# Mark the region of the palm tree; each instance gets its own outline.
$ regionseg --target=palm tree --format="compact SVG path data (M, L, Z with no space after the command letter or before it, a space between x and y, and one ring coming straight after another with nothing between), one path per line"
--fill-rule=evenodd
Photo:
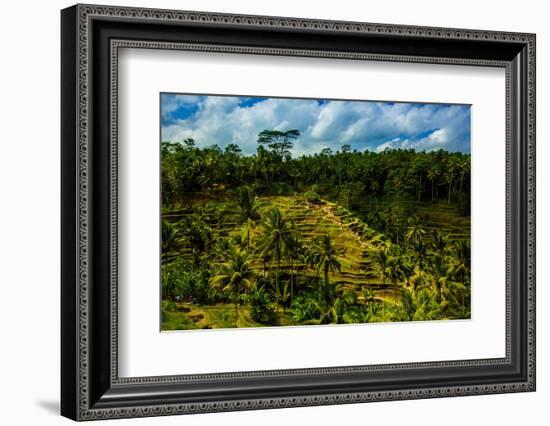
M447 266L443 257L436 253L431 259L430 266L431 271L434 278L434 284L435 288L432 290L437 290L437 297L438 303L442 301L444 297L445 285L447 278L447 274L448 270Z
M264 288L258 286L257 280L249 295L250 311L252 318L257 322L263 323L267 322L271 322L273 320L272 311L270 307L271 301L270 295L268 293Z
M412 241L413 243L417 243L422 240L422 238L426 232L423 227L419 220L417 216L412 216L407 219L408 227L404 238L408 241Z
M198 215L194 214L184 218L180 222L183 235L191 248L193 259L193 266L198 267L200 263L200 259L202 254L209 249L212 241L212 233L211 229L205 221Z
M396 245L392 245L390 249L390 254L387 265L388 272L388 276L392 284L394 291L394 305L397 305L397 290L398 284L404 276L403 268L404 250L400 246Z
M431 197L432 203L434 200L434 185L435 187L434 181L439 177L440 171L438 167L434 165L430 167L427 174L427 178L431 183Z
M414 317L414 315L418 308L416 297L416 293L412 289L408 288L404 288L402 291L402 300L403 310L406 314L407 320L411 321Z
M369 180L368 187L369 193L370 191L369 198L369 211L372 211L372 207L373 197L376 205L377 199L376 195L380 187L380 185L376 177L374 177Z
M257 149L257 153L256 158L257 164L256 168L261 174L263 178L266 185L269 184L269 179L270 165L269 167L270 159L270 153L260 144Z
M413 259L409 256L405 256L402 258L402 262L400 266L403 278L405 279L405 284L407 289L410 290L413 297L416 295L416 286L411 286L411 278L414 276L415 272Z
M240 212L241 220L247 224L247 232L246 241L248 251L250 248L250 241L251 225L253 221L259 218L258 209L254 192L249 186L242 186L237 189L236 196L237 202Z
M427 253L426 247L422 240L421 239L414 243L413 247L415 251L417 256L417 260L416 263L418 267L419 273L419 278L422 279L422 272L426 257L426 251Z
M168 254L172 251L176 250L181 247L181 233L177 227L173 224L164 220L162 222L161 238L161 242L162 254L163 258L167 258Z
M394 205L389 211L386 216L386 224L388 228L388 235L393 229L393 235L395 239L396 244L399 244L399 236L402 231L402 224L401 226L402 219L402 215L399 208Z
M440 256L440 257L445 258L447 254L448 248L448 235L444 235L438 230L434 230L432 236L432 242L431 244L432 252Z
M470 295L469 288L465 285L458 282L454 282L449 279L447 279L445 283L445 299L447 303L446 309L451 317L466 319L470 317L471 309L470 310L469 296Z
M448 184L448 204L450 204L451 198L452 189L452 185L454 181L454 176L459 163L456 157L450 157L447 162L447 169L445 175L445 180Z
M286 257L290 260L290 305L292 305L294 294L294 284L295 278L294 269L295 261L299 261L302 257L304 249L300 240L298 232L293 223L291 221L292 234L291 236L293 240L291 244L285 246L285 253Z
M463 185L464 177L466 173L469 173L470 169L470 159L468 156L458 163L458 167L460 171L460 179L459 188L458 190L459 194L462 193L462 189Z
M383 309L385 305L386 289L386 278L391 274L388 267L389 263L389 244L385 244L382 248L378 250L374 253L373 260L374 261L371 266L374 273L382 279L383 297Z
M228 260L220 265L218 273L210 279L210 283L213 288L221 288L223 292L229 293L233 293L234 303L234 326L237 327L238 315L238 301L241 293L249 289L253 288L254 279L255 275L250 266L247 252L237 247L233 247L230 251Z
M454 254L453 258L457 262L453 268L453 273L456 279L457 279L466 285L468 285L470 281L470 271L471 253L470 242L467 240L458 240L454 242Z
M317 274L315 278L317 281L320 279L319 272L316 268L314 256L315 255L314 246L312 245L303 245L300 251L299 260L305 265L310 268L314 270Z
M323 294L329 291L330 286L329 277L329 273L339 272L341 269L341 264L339 260L337 251L329 235L325 233L324 237L313 246L312 260L316 267L317 271L323 271L324 285L320 287L320 298L323 298Z
M412 169L416 171L418 177L417 196L417 201L419 202L421 201L422 193L424 188L423 179L427 165L426 159L423 153L419 153L416 157L415 155L412 165Z
M326 323L334 323L339 324L345 322L344 316L348 310L348 307L354 305L356 302L356 296L354 292L350 291L346 291L342 292L337 286L332 286L330 292L330 297L318 304L318 307L320 311L320 316L319 321L321 324Z
M264 235L263 240L260 244L259 251L260 257L269 257L276 262L276 277L275 286L278 300L279 298L279 275L281 259L286 250L294 248L295 240L293 236L294 232L292 225L282 215L278 208L274 208L273 210L269 211L263 221Z

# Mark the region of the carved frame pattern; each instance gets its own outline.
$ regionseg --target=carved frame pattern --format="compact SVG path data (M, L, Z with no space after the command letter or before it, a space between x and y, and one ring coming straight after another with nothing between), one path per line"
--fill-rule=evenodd
M77 183L77 272L76 284L77 358L77 406L75 419L82 420L163 415L348 403L528 391L535 390L535 38L533 34L347 22L259 16L254 16L118 7L78 5L76 11L78 25L77 60ZM528 280L526 289L528 310L527 319L527 377L526 381L474 386L456 386L369 392L339 393L294 397L281 397L233 400L196 403L170 403L136 407L95 408L90 400L89 377L90 336L89 331L89 220L90 216L89 169L89 140L90 84L89 80L90 24L94 18L120 18L143 22L170 21L177 23L201 23L283 29L288 28L320 31L396 35L455 40L502 41L525 44L527 51L527 152L528 176L526 197L528 238L527 253ZM252 377L295 375L321 373L365 371L422 367L486 365L510 362L511 318L509 307L510 297L510 228L511 186L510 169L511 159L509 118L510 114L511 71L509 62L450 58L318 51L144 41L140 40L111 40L111 156L112 160L111 177L111 234L111 285L113 290L111 300L111 342L112 346L111 379L113 384L142 384ZM437 63L504 67L506 71L507 149L507 203L506 322L506 359L496 359L354 367L329 367L321 369L284 370L192 376L171 376L136 378L119 378L117 372L117 295L116 291L117 223L116 213L117 191L116 150L117 84L118 48L144 48L213 51L245 54L292 55L350 59Z

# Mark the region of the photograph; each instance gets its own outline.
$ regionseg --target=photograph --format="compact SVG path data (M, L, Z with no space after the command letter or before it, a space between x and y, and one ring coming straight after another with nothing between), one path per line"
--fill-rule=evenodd
M470 319L470 295L471 105L358 100L310 99L250 96L160 93L161 202L161 331Z

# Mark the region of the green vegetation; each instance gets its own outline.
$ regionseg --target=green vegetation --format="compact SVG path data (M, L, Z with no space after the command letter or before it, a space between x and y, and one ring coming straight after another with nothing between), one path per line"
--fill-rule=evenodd
M237 145L231 144L223 150L216 146L197 148L192 138L180 143L162 142L162 330L430 320L470 318L470 155L443 151L387 150L379 153L353 151L345 145L335 153L326 148L318 154L291 158L291 148L301 132L291 129L287 131L264 130L258 136L258 147L255 155L245 157Z

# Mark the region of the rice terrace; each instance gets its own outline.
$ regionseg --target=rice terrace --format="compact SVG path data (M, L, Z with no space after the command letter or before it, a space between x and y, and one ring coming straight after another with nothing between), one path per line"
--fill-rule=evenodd
M161 238L162 331L175 330L470 319L470 107L466 105L191 95L162 93L161 98L161 171L162 175Z

